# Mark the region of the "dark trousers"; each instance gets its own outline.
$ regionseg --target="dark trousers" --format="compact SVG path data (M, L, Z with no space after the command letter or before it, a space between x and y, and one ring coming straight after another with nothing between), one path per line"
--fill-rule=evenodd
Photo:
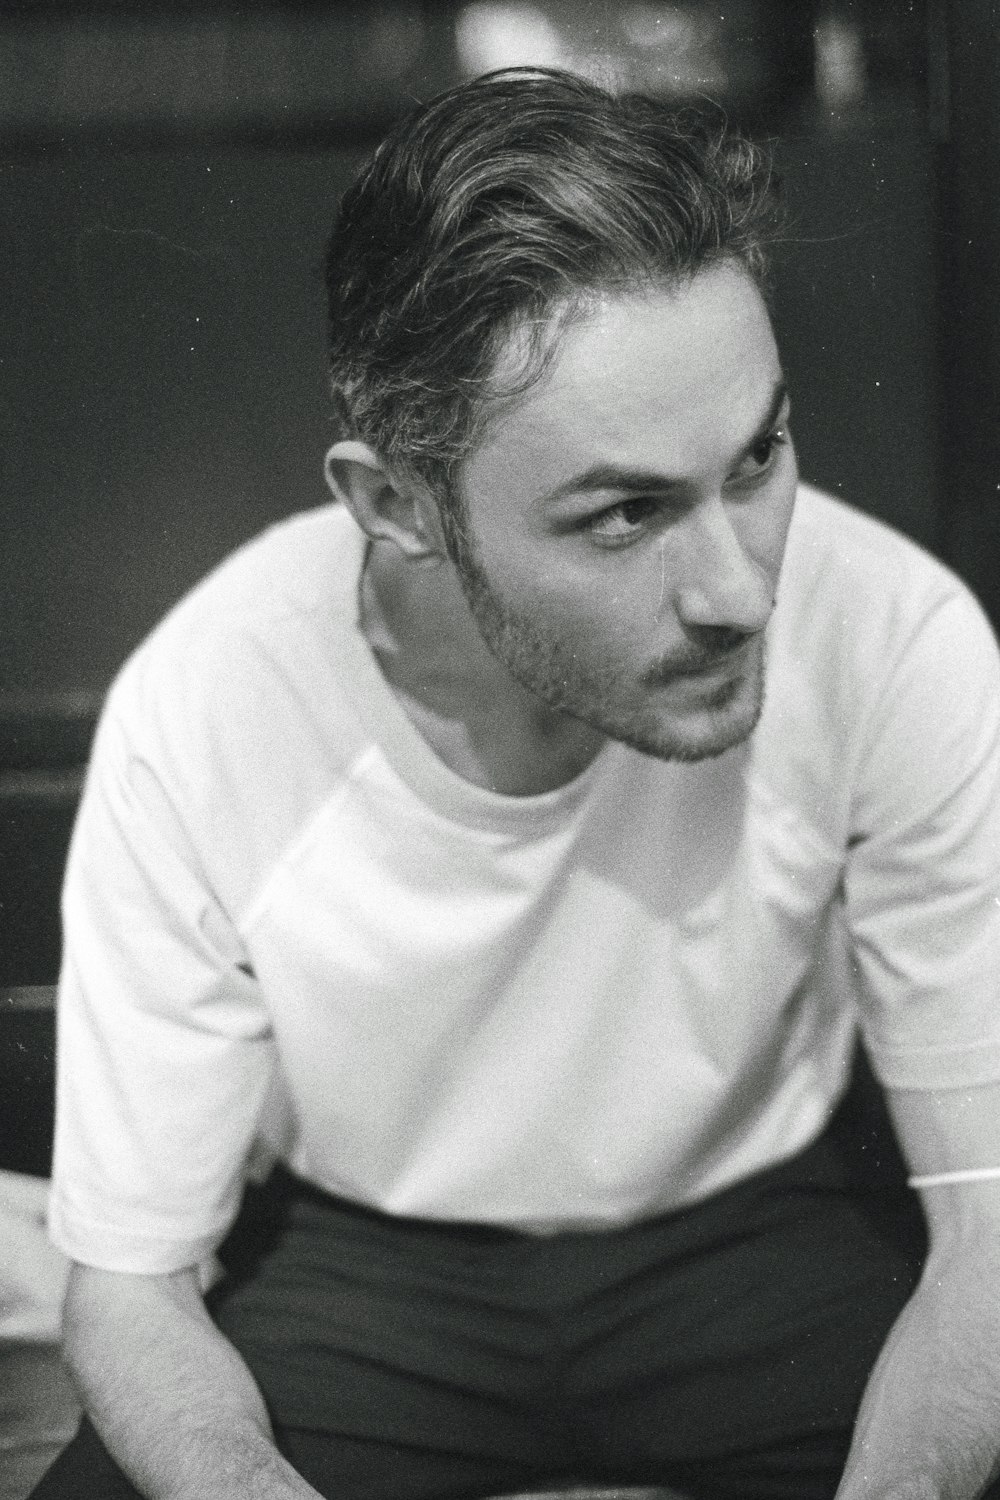
M823 1137L798 1156L688 1209L621 1231L534 1237L500 1230L392 1218L344 1203L278 1171L265 1193L251 1196L230 1247L231 1276L213 1301L213 1316L247 1361L264 1394L282 1451L320 1493L342 1500L447 1500L578 1483L672 1486L699 1500L827 1500L836 1490L866 1378L890 1327L918 1277L925 1251L924 1224L867 1080L860 1081ZM34 1500L134 1500L135 1494L87 1423L36 1490Z

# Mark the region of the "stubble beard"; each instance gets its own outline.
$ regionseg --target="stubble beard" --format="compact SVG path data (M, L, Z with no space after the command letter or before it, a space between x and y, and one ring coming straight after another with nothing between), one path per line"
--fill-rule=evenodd
M725 681L703 697L698 714L702 725L672 723L648 703L633 706L621 701L620 674L609 667L600 672L584 665L563 640L539 628L536 622L507 602L482 565L461 519L450 516L444 527L449 554L475 624L488 650L518 684L550 708L579 720L608 737L644 754L662 760L692 763L719 756L748 738L760 720L764 695L764 649L735 681Z

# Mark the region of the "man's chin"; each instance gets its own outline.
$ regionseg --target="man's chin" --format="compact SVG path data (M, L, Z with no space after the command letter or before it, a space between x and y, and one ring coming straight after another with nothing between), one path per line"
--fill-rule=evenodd
M658 732L640 732L620 736L621 741L639 752L659 759L684 763L693 763L720 756L748 739L756 726L757 718L710 725L697 729L681 730L673 726L668 730Z
M763 702L762 672L754 672L726 689L719 689L697 705L667 706L613 736L640 752L660 759L691 763L719 756L745 741L753 732L760 718Z

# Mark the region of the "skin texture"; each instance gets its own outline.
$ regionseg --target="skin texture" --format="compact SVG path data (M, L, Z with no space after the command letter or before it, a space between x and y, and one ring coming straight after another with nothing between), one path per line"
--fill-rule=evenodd
M773 410L781 372L769 318L753 281L733 266L703 272L679 290L603 299L567 334L552 378L500 424L465 464L461 479L469 542L455 557L470 607L488 647L517 681L551 705L642 751L666 758L695 759L720 753L748 735L759 717L763 692L764 632L773 604L794 497L797 470L787 433L787 404ZM632 481L613 480L613 470L632 471Z
M64 1354L88 1412L110 1453L147 1500L314 1500L318 1493L292 1469L275 1447L263 1400L243 1360L211 1321L201 1297L197 1268L161 1275L136 1275L73 1265L64 1312Z
M766 628L773 606L798 479L778 356L766 308L751 277L728 262L700 272L687 283L597 299L567 331L545 379L498 419L458 473L464 525L447 543L430 496L392 483L362 444L340 444L327 461L332 481L375 542L366 576L364 623L383 670L418 726L450 766L478 783L511 792L543 791L581 770L609 737L660 757L693 760L720 753L750 735L762 705Z

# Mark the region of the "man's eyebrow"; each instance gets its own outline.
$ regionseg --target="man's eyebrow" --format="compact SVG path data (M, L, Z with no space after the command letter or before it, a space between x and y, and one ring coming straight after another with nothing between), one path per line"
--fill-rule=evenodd
M604 491L631 492L667 491L679 487L683 481L656 471L624 467L613 464L597 464L568 479L553 489L539 496L534 503L538 506L549 505L570 495ZM754 432L737 454L735 462L740 463L773 429L783 406L788 398L788 387L785 379L781 377L775 384L767 410Z

